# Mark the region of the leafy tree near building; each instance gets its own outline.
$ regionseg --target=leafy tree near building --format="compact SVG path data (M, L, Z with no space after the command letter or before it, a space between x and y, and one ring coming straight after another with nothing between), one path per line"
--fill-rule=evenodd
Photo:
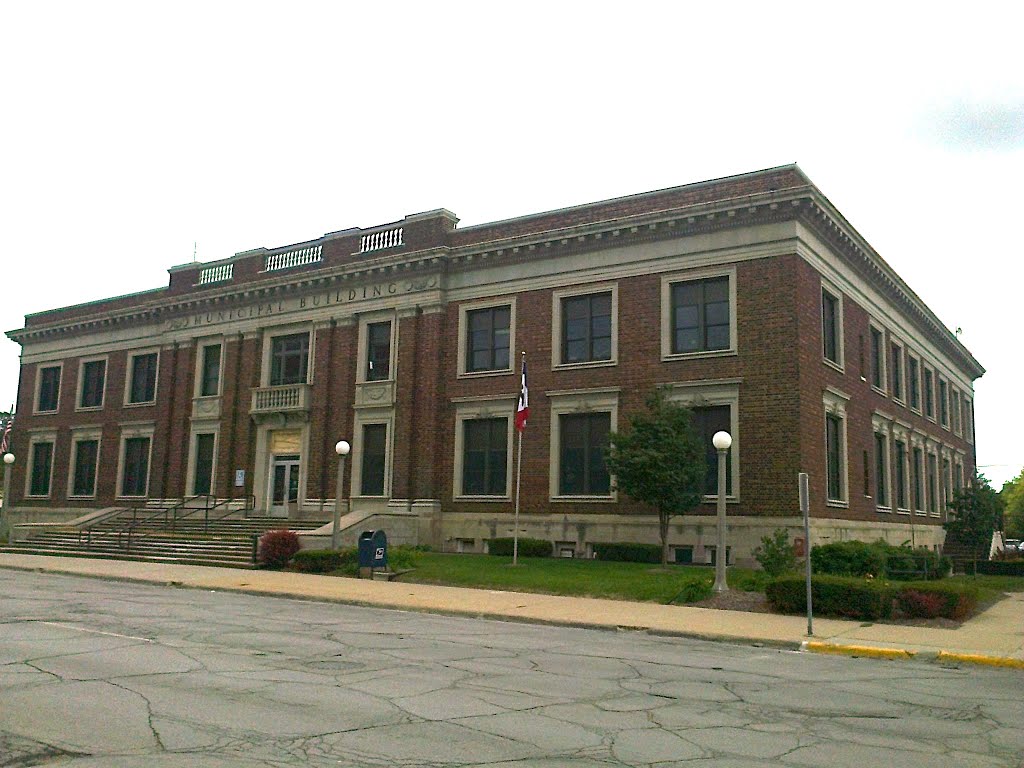
M976 569L977 561L982 554L986 557L993 533L998 527L1002 508L1000 496L991 486L987 478L977 473L971 483L956 492L948 505L951 513L944 527L947 533L947 538L952 538L970 551Z
M668 563L668 530L671 517L686 514L701 503L706 472L705 449L693 427L693 417L690 410L668 400L665 391L657 389L646 399L647 410L629 417L629 431L609 434L608 469L615 477L616 486L631 498L655 508L658 514L662 566Z
M1004 507L1003 518L1004 530L1008 538L1024 539L1024 469L1016 477L1004 483L999 495Z

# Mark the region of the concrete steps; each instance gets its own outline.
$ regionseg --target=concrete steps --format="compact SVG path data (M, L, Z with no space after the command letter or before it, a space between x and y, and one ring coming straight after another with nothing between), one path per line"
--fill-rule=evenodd
M71 528L39 531L26 540L14 542L0 548L2 552L58 556L83 557L250 568L254 566L254 540L267 531L287 528L293 530L314 530L330 522L314 520L290 521L280 518L251 517L222 519L205 524L202 520L178 520L173 529L161 519L147 520L131 526L130 521L109 519L86 530ZM129 527L131 532L129 549Z

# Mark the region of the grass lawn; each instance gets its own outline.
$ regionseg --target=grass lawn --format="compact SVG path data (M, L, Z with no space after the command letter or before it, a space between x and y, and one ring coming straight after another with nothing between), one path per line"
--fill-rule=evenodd
M678 604L702 600L710 596L715 572L709 567L670 565L665 568L655 564L615 562L562 558L519 558L519 564L513 567L510 557L470 554L445 554L428 552L417 555L414 570L401 576L401 581L408 582L480 588ZM762 589L764 580L763 574L752 570L729 567L729 585L737 589Z

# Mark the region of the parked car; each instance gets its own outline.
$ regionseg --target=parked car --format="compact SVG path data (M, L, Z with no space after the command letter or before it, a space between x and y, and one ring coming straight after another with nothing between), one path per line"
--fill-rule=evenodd
M1024 543L1019 539L1004 539L1004 551L1007 553L1024 553Z

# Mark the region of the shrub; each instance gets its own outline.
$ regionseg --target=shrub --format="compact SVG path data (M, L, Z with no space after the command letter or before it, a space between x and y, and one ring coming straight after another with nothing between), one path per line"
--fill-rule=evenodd
M387 553L388 567L392 570L406 570L415 568L419 562L421 554L424 550L417 546L412 546L400 545L402 546L389 547Z
M945 599L941 594L909 588L898 591L896 600L898 606L903 615L909 618L934 618L942 615L945 604Z
M595 558L603 561L626 562L657 563L661 562L662 549L660 545L631 542L613 543L593 543L593 550Z
M518 538L518 555L525 557L550 557L553 550L552 542L546 540L529 538ZM488 553L492 555L507 556L513 556L513 537L489 539Z
M914 580L923 578L932 579L942 579L949 575L952 569L951 561L924 547L913 549L906 545L897 547L883 542L879 542L874 545L879 547L886 557L886 575L890 578L898 580Z
M668 604L679 603L688 603L699 602L712 597L713 581L705 577L700 577L684 582L678 594L668 601ZM660 562L660 554L657 562Z
M877 576L884 573L886 566L886 556L877 545L859 541L843 541L814 547L811 552L812 571L817 574L841 576L863 577L868 575Z
M765 573L772 577L780 576L797 570L797 560L786 529L775 529L774 535L762 537L760 546L754 549L753 556L761 566Z
M331 573L348 567L355 568L358 560L357 550L354 546L337 550L303 550L296 553L290 562L290 568L296 572L322 574Z
M890 617L893 605L893 589L884 582L854 578L831 576L817 576L812 579L812 599L815 614L865 620L874 620ZM806 584L805 579L797 576L784 576L770 583L765 590L766 596L773 609L786 613L806 613Z
M977 562L976 573L982 575L1017 576L1024 576L1024 560L1019 559L1017 560L991 561L981 561ZM971 572L971 565L969 562L965 570Z
M293 531L283 529L268 531L260 537L257 550L257 564L267 568L283 568L300 549L298 534Z
M896 591L896 604L907 618L930 618L941 617L959 621L968 618L976 610L979 599L979 590L973 585L959 583L914 582L900 585Z

